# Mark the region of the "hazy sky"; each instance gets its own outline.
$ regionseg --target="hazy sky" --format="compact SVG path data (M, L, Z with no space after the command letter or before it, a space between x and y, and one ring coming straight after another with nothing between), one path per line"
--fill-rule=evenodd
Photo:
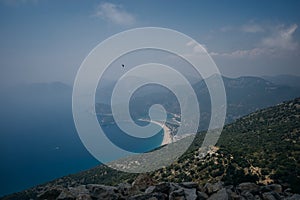
M226 76L235 77L243 75L266 75L289 74L300 75L300 49L299 45L300 37L300 1L159 1L99 1L29 0L0 0L0 82L1 86L18 83L41 82L61 81L69 84L73 83L77 71L85 56L100 42L112 35L131 28L149 26L155 26L175 29L188 35L204 45L217 64L221 72Z

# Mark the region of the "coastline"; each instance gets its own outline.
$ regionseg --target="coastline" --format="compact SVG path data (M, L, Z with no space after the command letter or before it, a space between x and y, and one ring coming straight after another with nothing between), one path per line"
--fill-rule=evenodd
M172 138L171 131L164 123L157 121L149 120L141 119L139 120L146 121L150 121L150 122L158 125L162 127L164 132L163 140L161 144L161 146L164 145L172 143Z

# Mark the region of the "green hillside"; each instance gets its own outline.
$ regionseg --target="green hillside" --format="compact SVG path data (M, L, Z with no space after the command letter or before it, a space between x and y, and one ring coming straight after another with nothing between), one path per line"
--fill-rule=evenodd
M173 165L152 174L158 180L166 180L178 182L185 181L194 181L202 183L208 182L214 182L220 180L228 184L236 184L247 181L265 184L275 182L292 188L296 191L300 191L300 100L299 98L292 101L286 102L276 106L261 110L246 116L225 127L223 132L216 147L212 147L208 155L203 160L199 155L199 149L203 137L198 136L189 151L184 155Z

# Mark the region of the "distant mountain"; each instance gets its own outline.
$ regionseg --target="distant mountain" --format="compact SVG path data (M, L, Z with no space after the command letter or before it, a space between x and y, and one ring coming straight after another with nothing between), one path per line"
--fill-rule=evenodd
M223 181L227 189L231 189L235 186L237 186L236 194L245 195L239 188L247 185L249 191L248 196L254 195L263 196L267 199L283 199L283 195L289 195L292 191L296 192L300 191L300 126L300 98L271 107L257 111L242 118L237 120L233 123L225 126L218 143L215 147L209 147L208 154L204 157L201 156L201 146L205 133L199 133L188 151L170 166L161 169L147 174L155 182L172 182L179 183L192 181L200 185L207 183L215 183L215 186L219 188L209 194L216 192L222 188L219 181ZM46 195L55 195L51 189L55 189L57 197L63 191L68 188L68 194L73 191L72 188L78 188L82 185L91 184L105 184L122 186L121 182L126 182L127 186L135 180L133 185L137 183L136 174L130 174L116 171L102 165L92 169L76 174L60 178L44 185L33 188L24 192L8 196L3 199L15 199L27 197L35 198L37 194ZM255 184L262 185L270 184L276 183L281 185L259 186ZM145 186L146 189L148 184L152 184L148 182ZM93 185L89 185L85 187L90 187ZM204 188L209 185L205 184ZM256 187L255 191L251 190ZM277 192L270 192L273 190Z
M271 82L278 85L284 85L292 87L300 87L300 76L290 75L280 75L276 76L262 76L262 78Z
M275 105L281 102L300 96L300 88L283 85L279 85L258 77L247 77L231 78L223 77L223 80L226 92L227 100L227 108L226 123L232 122L237 119L250 113L269 106ZM156 104L162 104L165 108L167 112L180 114L180 110L179 103L173 93L169 90L159 86L149 85L144 87L143 87L131 97L131 105L130 110L134 118L144 117L148 112L151 105ZM205 80L200 80L192 86L198 98L200 110L201 112L199 130L206 130L209 123L211 113L211 105L209 93L206 85ZM212 83L215 76L210 76L208 81ZM180 85L176 87L183 87L182 91L185 92L184 87ZM106 92L101 94L109 95L107 90ZM104 107L108 107L102 104Z
M300 89L288 86L276 84L270 82L261 78L255 77L242 77L234 79L223 77L225 86L227 98L227 122L231 122L236 119L240 118L240 117L260 109L280 103L280 102L295 98L300 96Z

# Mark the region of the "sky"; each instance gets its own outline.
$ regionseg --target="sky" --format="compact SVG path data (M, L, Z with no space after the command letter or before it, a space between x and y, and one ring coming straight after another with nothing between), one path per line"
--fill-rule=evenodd
M161 1L157 0L149 1L98 1L92 0L88 1L80 0L69 1L63 0L58 1L44 0L0 0L0 86L6 86L27 83L59 81L72 85L74 81L77 71L84 59L93 48L107 38L122 31L139 27L162 27L177 30L191 37L204 46L214 60L222 74L229 77L273 75L285 74L300 75L300 33L299 29L300 23L300 1L205 1Z

